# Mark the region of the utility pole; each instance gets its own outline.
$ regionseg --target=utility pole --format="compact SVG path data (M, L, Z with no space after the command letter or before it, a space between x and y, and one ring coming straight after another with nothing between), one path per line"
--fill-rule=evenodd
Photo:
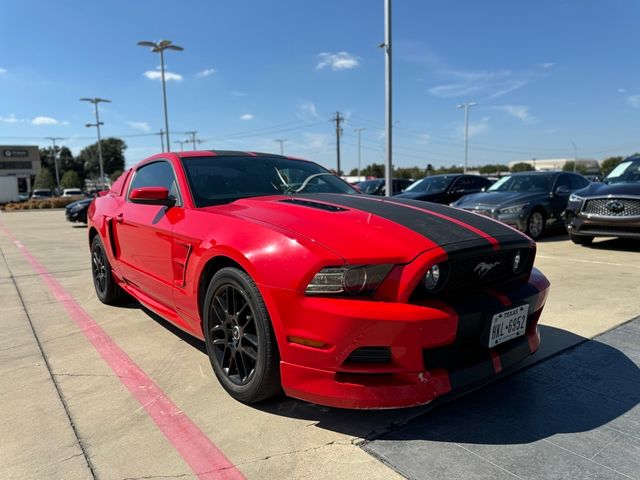
M577 169L577 147L576 145L573 141L571 142L574 148L574 160L573 169L573 173L576 173Z
M359 178L361 174L361 132L367 129L363 127L361 128L356 128L355 131L357 132L358 138L358 161L357 174Z
M184 132L186 135L191 137L190 143L191 142L192 143L194 152L196 149L197 151L197 145L198 141L196 137L197 133L197 131L191 131L187 132Z
M180 151L184 151L184 145L185 143L189 143L189 140L185 140L181 141L179 140L174 141L174 143L176 143L180 144Z
M475 102L471 102L469 103L465 103L457 105L457 109L464 108L465 122L465 154L464 169L463 171L466 175L468 166L468 133L469 117L468 112L470 108L478 104Z
M341 159L340 142L340 138L342 134L342 129L340 124L345 119L341 116L339 111L336 111L335 117L331 120L336 123L336 136L337 172L338 176L342 175L341 174Z
M164 137L165 133L163 129L161 128L159 132L159 135L161 139L161 152L165 152L165 148Z
M54 164L55 169L56 183L58 191L60 190L60 184L59 169L57 160L56 149L56 141L59 140L63 140L63 138L61 137L45 137L46 139L51 140L53 145L52 150L52 156Z
M98 103L111 103L111 101L106 99L98 98L81 98L80 101L86 101L92 103L94 106L96 123L94 124L89 123L84 126L89 127L96 127L97 131L98 145L98 155L100 175L100 181L101 189L105 191L104 173L103 158L101 140L100 130L100 126L104 124L99 120L99 114Z
M385 14L385 40L382 46L385 51L385 114L386 120L385 124L386 144L386 163L385 174L386 196L390 198L393 194L392 181L392 171L393 167L392 158L392 44L392 0L384 0Z
M275 142L278 142L280 145L280 154L283 155L284 155L284 151L283 144L289 140L287 139L275 139Z

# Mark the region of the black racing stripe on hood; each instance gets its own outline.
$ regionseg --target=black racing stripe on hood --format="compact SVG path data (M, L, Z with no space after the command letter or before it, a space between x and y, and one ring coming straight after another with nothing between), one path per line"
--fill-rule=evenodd
M360 210L386 219L406 227L432 241L440 246L453 243L466 242L473 240L479 241L485 245L490 242L480 235L449 220L442 218L404 206L401 202L378 199L366 198L360 195L318 194L306 194L299 197L328 202L346 207ZM417 202L422 209L426 204L422 202Z
M519 235L510 228L498 222L493 221L478 214L472 213L461 209L449 207L441 204L403 198L395 199L394 197L394 201L429 210L439 214L445 215L465 223L484 232L493 237L511 235Z

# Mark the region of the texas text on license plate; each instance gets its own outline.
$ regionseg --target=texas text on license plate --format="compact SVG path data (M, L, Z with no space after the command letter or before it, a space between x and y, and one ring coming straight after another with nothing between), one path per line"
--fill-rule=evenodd
M491 321L488 346L491 348L497 345L517 337L524 335L526 328L527 318L529 305L525 304L517 307L494 314Z

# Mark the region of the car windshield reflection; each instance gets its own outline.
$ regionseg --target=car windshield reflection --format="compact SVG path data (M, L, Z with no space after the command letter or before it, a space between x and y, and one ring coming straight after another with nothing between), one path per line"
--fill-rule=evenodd
M486 190L492 192L499 191L503 192L507 191L512 192L542 192L549 191L554 177L545 175L510 175L512 176L503 177Z

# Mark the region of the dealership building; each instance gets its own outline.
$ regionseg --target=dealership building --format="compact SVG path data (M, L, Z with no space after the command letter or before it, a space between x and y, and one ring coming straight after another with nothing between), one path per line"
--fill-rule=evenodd
M30 195L35 178L41 168L41 162L38 146L32 146L0 145L0 176L12 176L17 178L18 190L20 194Z
M509 162L508 166L511 168L518 163L525 163L530 165L537 171L557 171L562 170L566 163L574 161L574 158L557 158L555 159L536 159L520 160ZM600 174L600 169L597 160L588 158L575 158L576 165L584 166L587 174Z

